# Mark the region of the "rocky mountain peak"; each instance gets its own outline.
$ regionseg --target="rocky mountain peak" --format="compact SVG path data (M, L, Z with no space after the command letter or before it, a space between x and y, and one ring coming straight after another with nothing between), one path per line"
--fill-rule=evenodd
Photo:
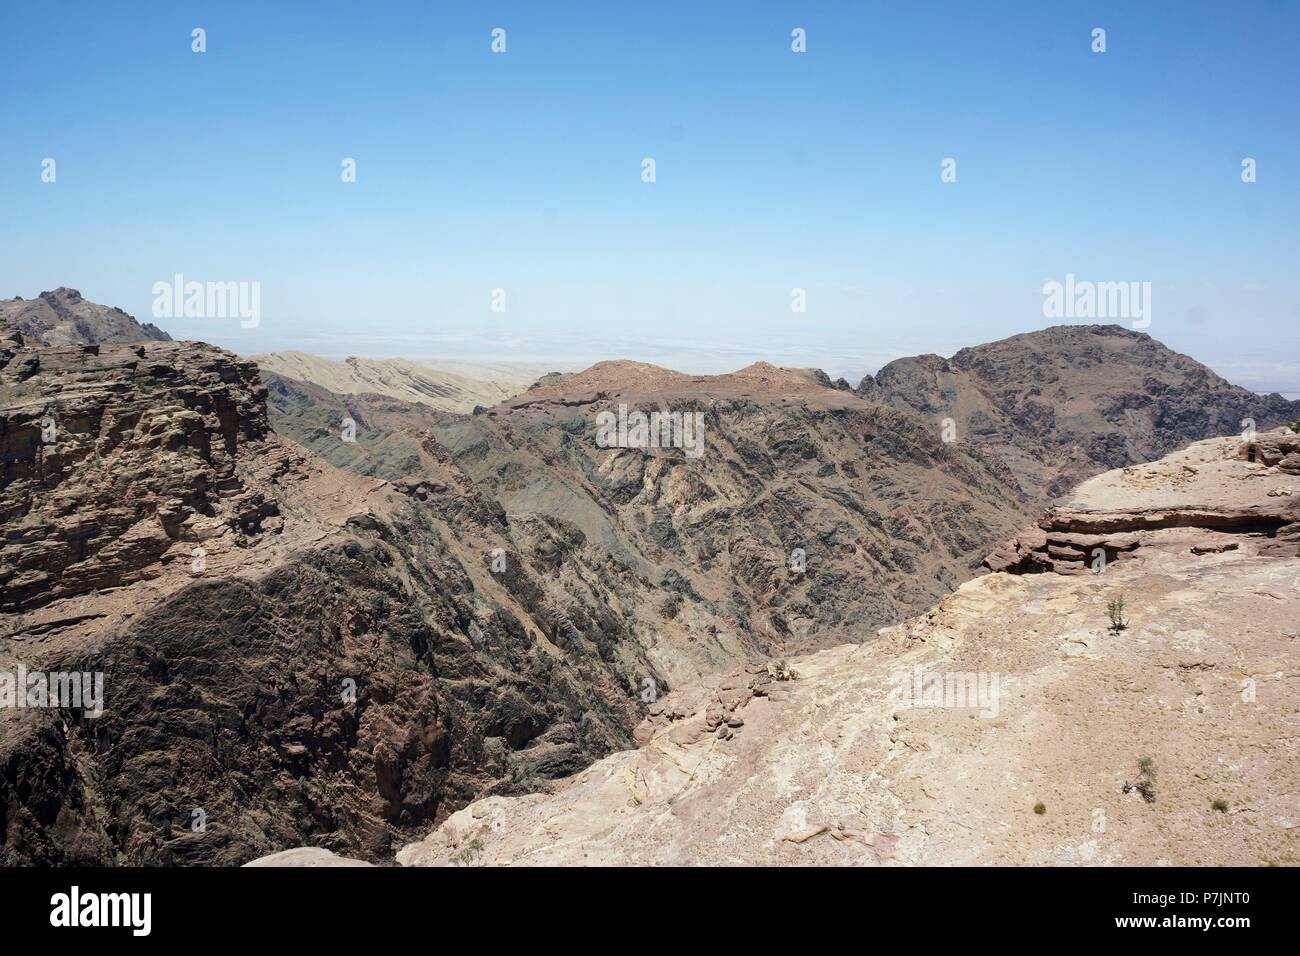
M1261 396L1231 384L1194 359L1169 349L1145 333L1112 325L1067 325L1052 327L961 350L950 359L929 355L895 360L861 383L858 394L923 417L937 427L950 421L953 440L973 446L989 460L1004 465L1024 493L1037 497L1053 498L1098 471L1158 458L1199 439L1240 431L1246 418L1262 430L1286 423L1300 415L1300 403L1274 395Z
M78 290L60 286L55 290L43 292L35 299L25 300L19 297L0 301L0 328L9 327L17 328L29 342L35 345L58 346L96 344L117 344L152 341L170 341L172 337L151 323L142 324L120 309L107 307L86 300Z

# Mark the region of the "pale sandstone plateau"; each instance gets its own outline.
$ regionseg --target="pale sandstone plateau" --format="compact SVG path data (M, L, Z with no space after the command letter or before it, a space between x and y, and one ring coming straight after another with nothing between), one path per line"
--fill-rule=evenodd
M106 705L98 719L72 709L0 708L0 864L262 865L619 863L1292 863L1295 848L1298 435L1299 403L1249 393L1144 335L1109 326L1056 327L941 356L897 360L855 386L815 371L757 364L727 375L695 376L621 360L528 380L506 369L363 360L336 363L280 352L272 370L204 343L171 341L164 332L65 289L0 304L0 669L103 671ZM707 453L597 446L595 416L621 405L703 413ZM914 669L1000 675L998 711L898 706L888 689ZM1107 604L1123 595L1128 627L1109 629ZM1234 436L1246 418L1260 430L1250 442Z
M549 371L548 367L526 363L423 362L400 359L374 359L351 357L335 361L296 351L284 351L255 355L250 358L264 373L316 385L336 395L372 395L389 397L446 411L468 413L478 405L489 406L524 391L535 379Z

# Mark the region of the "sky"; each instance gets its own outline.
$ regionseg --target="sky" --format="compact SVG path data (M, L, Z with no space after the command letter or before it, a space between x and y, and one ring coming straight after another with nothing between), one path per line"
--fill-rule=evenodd
M759 358L857 376L901 355L957 349L1070 320L1044 315L1045 281L1150 282L1149 334L1245 386L1300 396L1300 3L1293 0L1218 2L694 2L20 3L1 0L0 14L0 298L67 286L184 338L203 339L247 355L291 347L319 354L572 362L629 357L699 373L735 369ZM257 325L222 316L154 318L155 284L188 281L258 283ZM205 30L206 52L193 52L193 29ZM1095 27L1105 29L1106 52L1093 52ZM806 52L793 51L793 30L804 30ZM493 30L504 30L505 52L493 52ZM355 160L356 182L344 182L344 160ZM1243 182L1244 159L1254 160L1255 182ZM654 182L644 182L643 160L654 159ZM955 159L955 181L944 181L944 160Z

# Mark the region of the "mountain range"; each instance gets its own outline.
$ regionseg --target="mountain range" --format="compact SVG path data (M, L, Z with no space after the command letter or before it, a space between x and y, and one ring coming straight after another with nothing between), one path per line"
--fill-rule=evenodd
M814 371L756 364L727 375L694 376L629 361L602 362L582 371L483 379L400 360L331 362L285 352L249 361L203 343L173 342L159 330L62 288L37 299L0 301L0 670L103 672L107 699L103 716L37 707L0 710L0 861L7 863L236 863L306 844L381 863L478 799L537 793L638 742L633 733L674 701L736 673L761 676L773 662L817 653L853 657L852 645L894 646L879 636L989 576L981 563L1000 546L1017 570L1044 568L1010 540L1086 478L1169 456L1190 443L1254 428L1263 433L1300 418L1300 403L1245 391L1143 334L1110 326L1060 326L941 356L900 359L854 386ZM703 455L677 447L600 447L596 421L621 409L702 416Z

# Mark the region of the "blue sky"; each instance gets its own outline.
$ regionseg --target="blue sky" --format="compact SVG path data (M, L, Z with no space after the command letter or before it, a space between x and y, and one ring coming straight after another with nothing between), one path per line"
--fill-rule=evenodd
M260 282L263 317L254 330L229 319L159 320L177 337L201 338L248 354L282 348L344 354L588 361L626 356L700 372L738 367L758 357L858 374L901 354L955 349L1044 326L1042 282L1072 273L1085 280L1152 282L1152 335L1248 386L1300 394L1300 5L1290 0L1224 3L556 3L6 3L0 7L0 296L32 296L61 284L150 320L153 283L171 279ZM357 183L340 182L342 158L356 158ZM207 30L207 53L191 53L192 28ZM506 29L507 53L490 52L492 28ZM807 53L790 51L792 28L807 30ZM939 181L944 157L957 159L957 182ZM1258 182L1241 182L1242 158L1257 160ZM790 311L794 287L807 289L807 313ZM1091 53L1090 32L1106 28L1107 52ZM657 182L641 182L642 158L655 158ZM41 182L43 158L57 160L57 182ZM506 313L490 311L492 289L506 289Z

